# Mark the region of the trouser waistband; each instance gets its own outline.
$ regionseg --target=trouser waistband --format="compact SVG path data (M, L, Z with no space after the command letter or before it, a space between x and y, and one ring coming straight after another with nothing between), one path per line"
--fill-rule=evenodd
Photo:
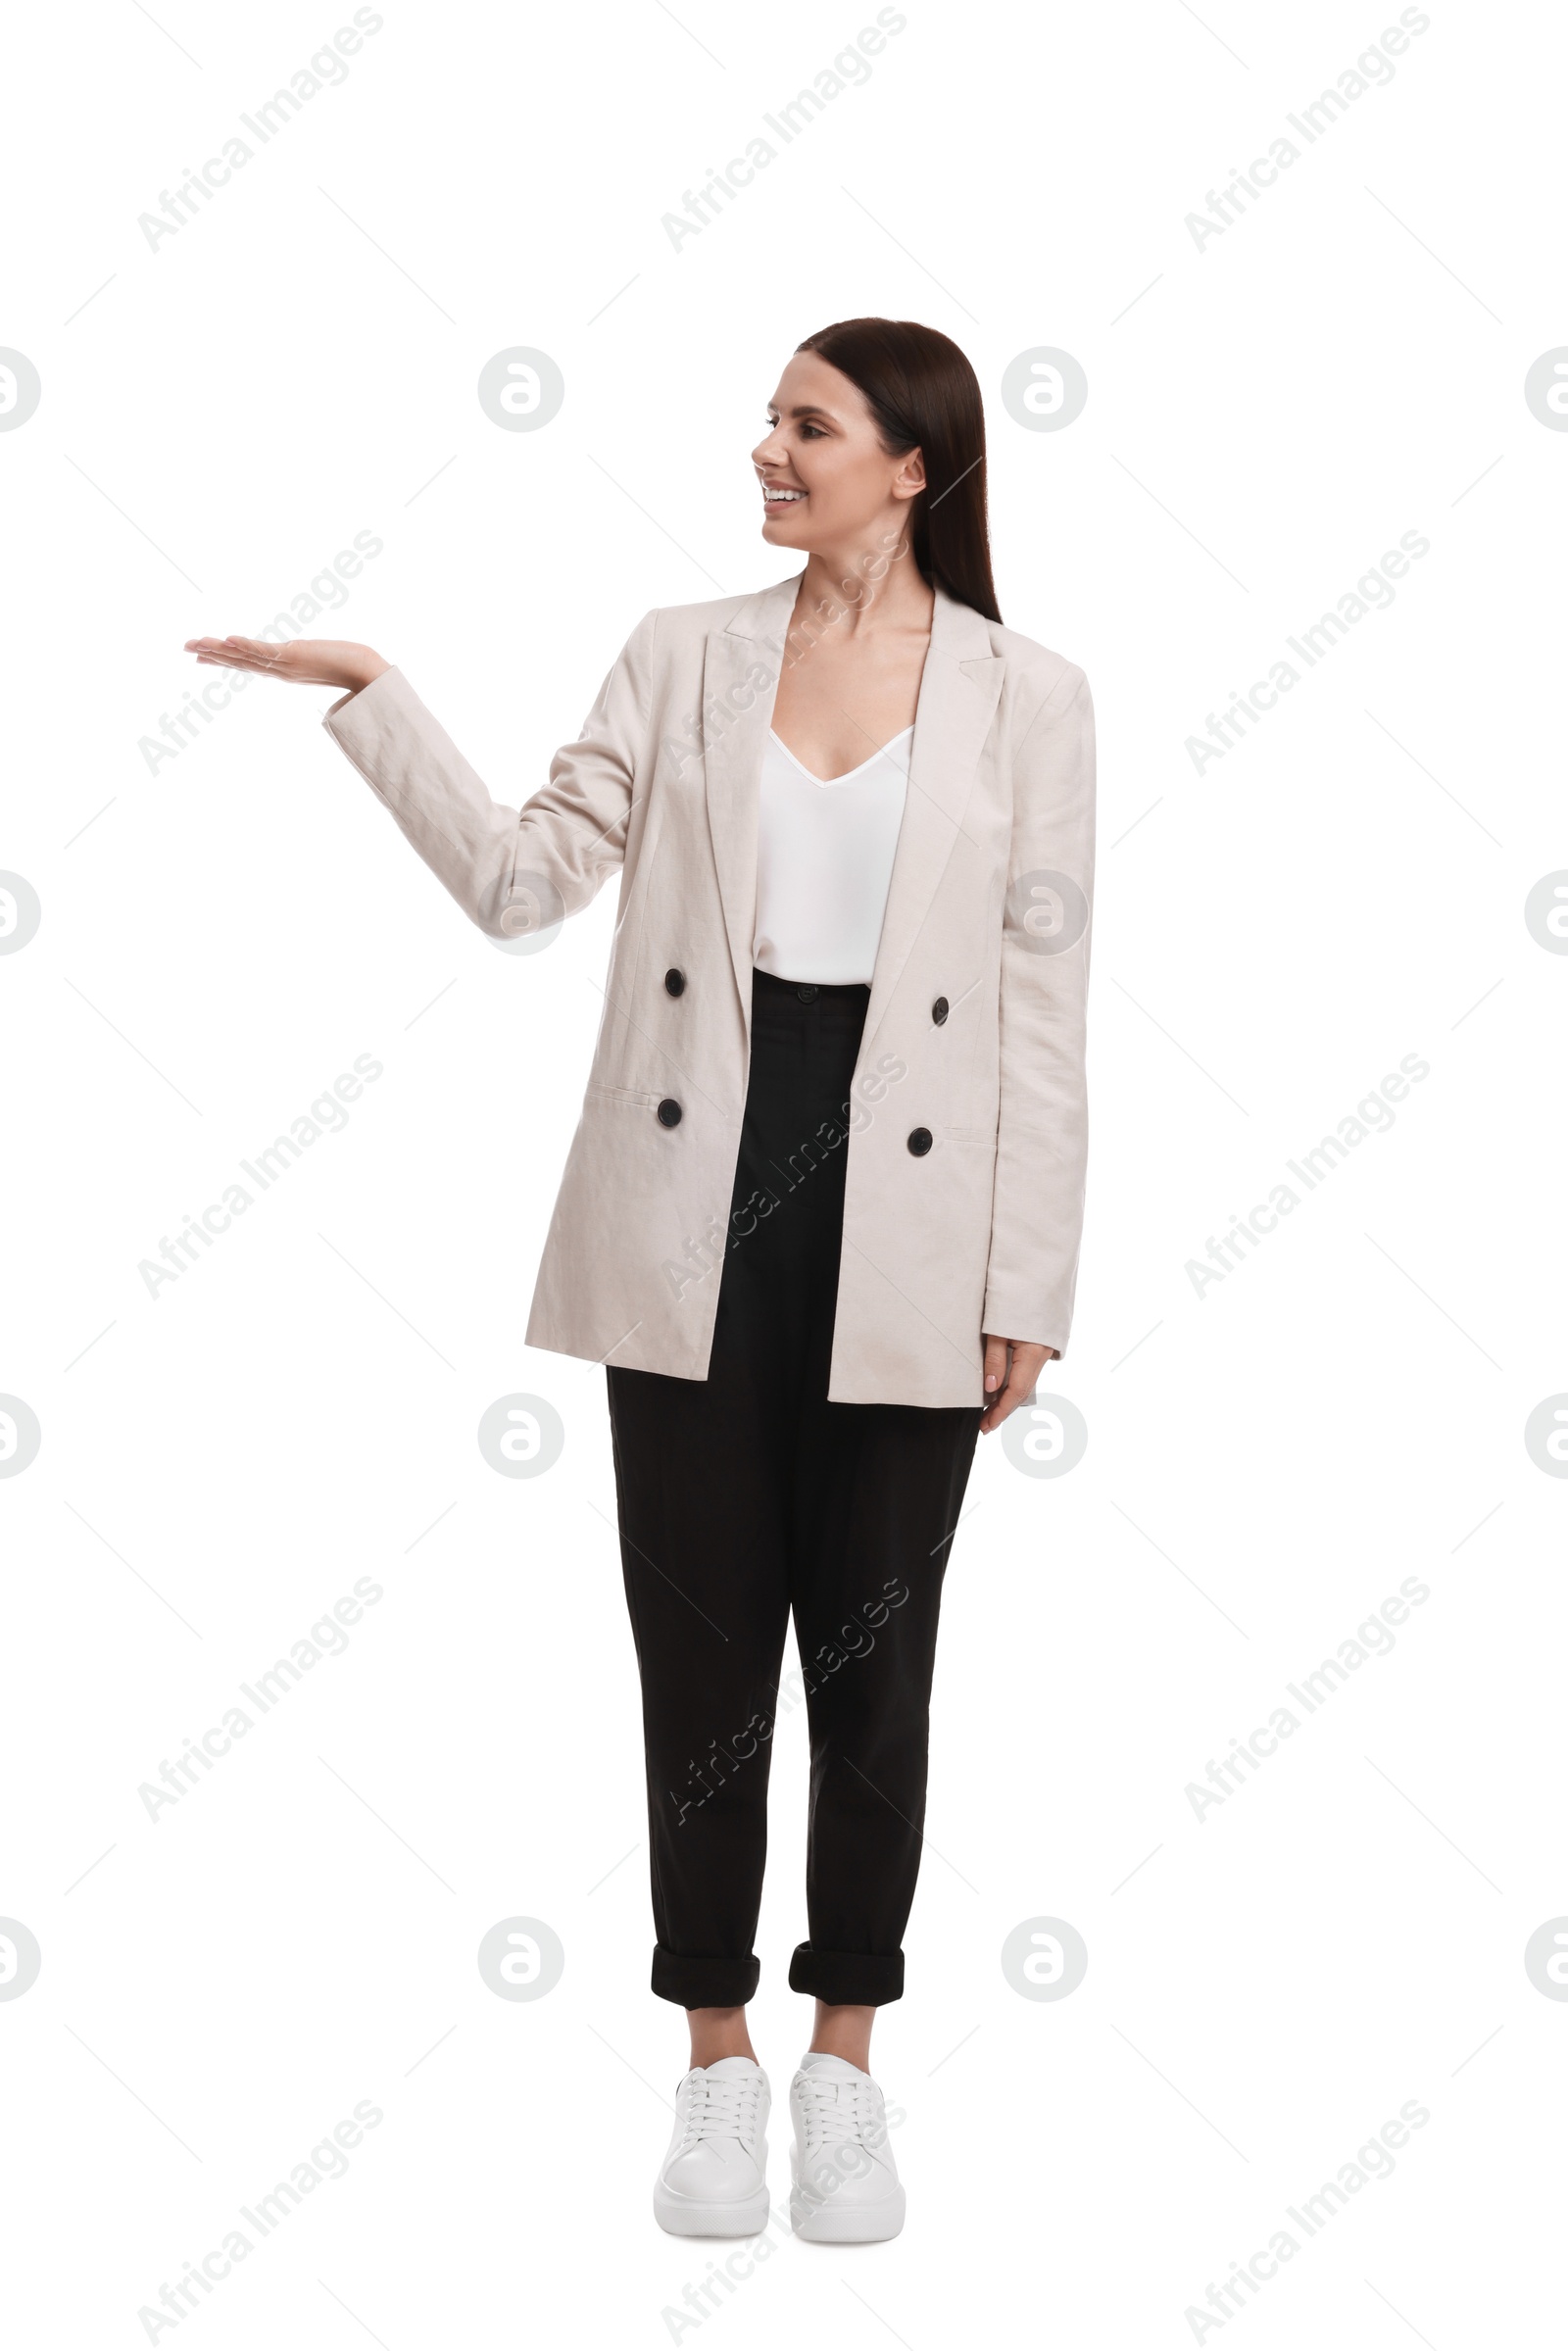
M866 983L842 984L799 982L781 977L755 965L753 971L753 1005L830 1004L862 1009L869 1004L870 989Z

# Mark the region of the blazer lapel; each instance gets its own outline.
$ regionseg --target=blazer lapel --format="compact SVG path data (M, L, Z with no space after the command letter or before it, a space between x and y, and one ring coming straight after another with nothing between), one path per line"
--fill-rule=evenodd
M1001 688L1005 661L992 654L985 618L936 587L931 639L918 695L907 788L862 1037L862 1053L870 1045L958 834ZM749 1039L755 923L760 766L800 574L749 597L724 628L708 633L704 661L703 734L708 813L732 962ZM767 671L766 685L747 680L755 663Z
M774 708L786 633L795 605L799 573L748 598L725 626L707 635L703 677L702 721L707 808L725 923L746 1033L750 1040L760 773L765 737ZM748 671L765 670L767 682L760 687Z
M1005 661L991 653L987 623L981 614L936 588L931 639L918 695L907 788L862 1034L861 1054L869 1050L957 837L1000 694Z

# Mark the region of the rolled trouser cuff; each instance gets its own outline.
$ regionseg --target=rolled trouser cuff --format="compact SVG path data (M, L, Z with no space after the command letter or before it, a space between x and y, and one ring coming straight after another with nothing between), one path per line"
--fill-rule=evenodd
M903 1950L888 1955L821 1950L805 1941L793 1950L789 1972L789 1985L795 1991L809 1994L830 2004L882 2005L903 1997L905 1965Z
M744 1957L677 1953L656 1943L652 1971L652 1989L656 1995L687 2008L743 2006L754 1997L760 1977L760 1963L755 1953Z

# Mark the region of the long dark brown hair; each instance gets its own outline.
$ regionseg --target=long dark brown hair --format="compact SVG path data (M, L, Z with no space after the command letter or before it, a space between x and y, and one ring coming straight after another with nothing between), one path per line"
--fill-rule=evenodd
M871 317L839 321L808 337L796 350L817 354L854 383L866 400L887 455L905 455L918 446L922 453L928 487L913 502L911 548L922 576L996 623L1001 621L992 572L987 517L984 416L978 379L964 352L945 335L919 322Z

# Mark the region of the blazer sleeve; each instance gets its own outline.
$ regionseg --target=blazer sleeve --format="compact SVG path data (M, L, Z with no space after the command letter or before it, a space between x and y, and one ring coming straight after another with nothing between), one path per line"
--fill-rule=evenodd
M1047 696L1013 757L1013 821L1002 951L999 1123L990 1251L982 1328L986 1333L1065 1350L1071 1321L1082 1227L1087 1155L1086 1017L1095 838L1095 727L1090 688L1082 670L1070 666Z
M321 722L463 910L489 936L508 939L545 928L587 906L623 858L652 703L652 663L657 612L649 612L634 629L602 685L577 739L555 753L547 784L519 809L499 804L398 667L389 667L368 686L330 706Z

